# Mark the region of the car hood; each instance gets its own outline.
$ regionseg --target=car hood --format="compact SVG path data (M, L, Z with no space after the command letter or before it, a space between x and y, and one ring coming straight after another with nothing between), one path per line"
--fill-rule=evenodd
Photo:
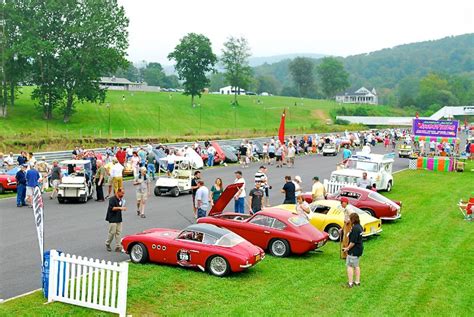
M361 178L364 171L365 170L349 169L341 169L339 170L333 171L331 174L331 176L348 176Z
M209 212L208 216L214 216L222 213L225 208L228 204L233 198L238 191L243 185L243 183L239 183L235 184L232 184L227 186L224 191L219 198L214 204Z
M124 239L133 237L134 238L146 236L164 239L172 239L176 238L180 231L180 230L173 229L159 228L151 228L153 229L148 229L133 235L126 236Z

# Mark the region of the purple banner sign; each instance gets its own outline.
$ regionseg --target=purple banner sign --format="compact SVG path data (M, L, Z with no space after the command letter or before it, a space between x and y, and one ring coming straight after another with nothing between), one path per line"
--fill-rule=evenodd
M416 136L446 137L455 138L457 137L459 121L455 120L451 121L447 120L437 120L417 119L413 119L413 134Z

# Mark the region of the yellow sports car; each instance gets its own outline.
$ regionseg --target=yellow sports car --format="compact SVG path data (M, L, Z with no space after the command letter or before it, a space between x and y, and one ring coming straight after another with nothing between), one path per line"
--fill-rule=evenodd
M307 215L310 222L313 226L322 231L326 231L328 234L331 241L339 241L340 237L340 230L344 224L344 214L340 202L336 200L320 200L310 204L310 213ZM353 212L359 214L360 223L364 230L363 237L365 237L380 233L382 231L381 224L381 220L373 217L365 211L351 205L346 206ZM286 204L277 206L275 207L283 209L293 212L296 212L296 205Z

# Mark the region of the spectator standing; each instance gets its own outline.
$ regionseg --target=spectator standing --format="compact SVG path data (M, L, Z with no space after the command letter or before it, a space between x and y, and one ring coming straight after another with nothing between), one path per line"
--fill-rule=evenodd
M107 177L107 172L101 160L97 161L97 169L94 180L95 180L96 190L96 201L103 202L104 200L103 185Z
M214 185L211 187L210 194L210 201L212 206L213 206L222 194L224 189L223 188L223 183L221 178L216 178Z
M276 167L279 168L279 167L282 168L283 166L283 160L282 162L283 155L283 151L284 149L282 144L278 143L277 146L275 153L276 161Z
M310 212L310 208L309 204L305 201L302 194L301 194L297 196L296 209L297 212L303 215L309 214Z
M281 188L281 192L285 194L285 198L283 202L283 204L295 204L296 202L295 189L295 185L292 181L292 180L291 176L285 176L285 183L282 189Z
M171 176L172 172L174 171L176 158L177 158L174 152L174 150L169 150L168 154L166 158L167 164L167 173L168 177Z
M22 151L21 152L20 154L17 158L18 165L20 166L27 163L28 159L27 160L26 152Z
M126 155L127 155L126 151L121 148L123 147L118 147L118 150L115 156L120 164L124 166L126 161Z
M134 179L136 179L138 176L139 169L140 159L138 156L138 153L134 151L130 160L133 172Z
M125 202L123 198L125 193L123 188L119 188L113 197L110 198L106 216L106 221L109 221L108 237L105 243L107 251L112 251L111 244L114 239L115 241L115 249L113 249L117 252L121 252L122 248L120 242L121 244L122 221L122 211L126 211Z
M207 148L207 153L208 157L207 162L208 167L212 167L214 164L214 159L216 152L216 150L210 143Z
M294 167L295 158L296 154L296 149L293 143L289 143L288 147L287 162L287 168Z
M358 178L357 181L357 187L367 189L371 189L372 187L372 183L370 179L368 179L368 175L367 172L363 172L362 174L362 178Z
M349 209L348 210L349 200L347 197L342 197L340 200L340 206L338 207L340 211L344 214L344 224L342 230L342 239L341 241L342 245L341 254L341 258L346 259L347 255L347 252L343 250L349 245L349 239L348 235L352 228L351 222L349 217L351 213Z
M201 173L200 171L196 171L195 170L193 179L191 181L192 196L193 210L196 215L196 208L195 201L196 193L199 187L198 182L201 178Z
M241 167L243 168L247 167L247 153L248 149L246 145L243 143L242 142L239 148L239 151Z
M353 285L360 286L360 272L359 259L363 252L363 238L362 240L363 229L360 223L359 215L356 213L352 213L349 217L352 228L349 233L349 245L342 250L347 253L346 262L347 269L348 283L348 287L352 289ZM354 279L354 271L355 273L355 282Z
M61 169L58 165L58 161L54 159L53 163L53 167L52 165L50 180L51 178L51 183L53 190L50 195L50 199L55 199L55 197L58 193L59 184L61 183L62 177L62 173Z
M275 149L275 144L273 141L268 147L269 163L271 165L273 165L275 157L276 147Z
M196 192L195 200L196 214L195 213L196 218L199 218L204 217L207 215L207 211L209 206L209 192L208 188L204 185L204 181L200 179L197 183L198 188Z
M41 177L39 173L36 169L35 165L34 165L30 167L30 168L26 173L26 200L29 205L29 207L32 207L33 196L34 192L34 187L39 186L39 182L41 179Z
M237 171L234 173L236 177L234 184L242 183L243 185L239 189L235 195L234 198L234 211L237 213L242 213L242 215L245 211L245 199L246 195L245 186L245 180L242 176L242 172L241 171Z
M141 147L138 152L139 160L139 167L147 166L146 165L146 159L147 153L143 147Z
M150 194L150 181L147 175L147 167L141 167L140 172L138 178L134 180L134 186L136 186L137 211L137 215L142 218L146 218L145 213L145 206L147 199Z
M264 202L264 192L261 188L261 184L260 182L256 182L254 187L249 193L249 204L251 213L256 213L262 210L263 208Z
M17 192L16 199L17 207L21 207L26 206L25 198L26 196L26 169L27 165L23 164L17 172L15 176L15 177L17 184Z
M114 158L113 161L113 165L111 169L112 186L115 194L117 192L119 188L123 188L123 171L124 167L120 164L116 158Z
M153 151L151 150L150 150L147 155L147 166L146 166L148 178L155 180L155 176L156 168L155 170L156 161L156 157Z
M255 175L255 183L259 182L261 183L261 187L264 191L265 195L265 206L269 207L270 206L269 199L269 191L271 188L271 186L269 186L267 174L267 170L266 166L261 165L259 169Z
M42 156L40 161L38 161L36 165L39 173L40 173L42 181L41 188L42 192L43 191L49 188L48 180L49 170L50 172L48 164L46 161L46 157L44 156Z
M28 157L28 163L30 166L31 167L36 165L37 161L35 157L33 152L29 152ZM37 166L36 167L37 169Z
M295 175L293 182L295 186L295 196L297 197L303 193L302 190L301 183L302 185L302 180L300 176L298 174L296 177Z
M313 177L312 194L312 197L313 201L326 199L325 198L325 189L323 184L319 181L319 177L318 176L314 176L316 177Z
M129 145L129 146L126 151L126 161L130 160L133 155L134 150L133 149L132 145Z
M343 162L344 162L349 159L352 155L351 149L350 151L348 144L347 146L346 144L343 150Z
M265 164L268 164L269 162L269 147L267 143L263 143L262 150L263 159Z

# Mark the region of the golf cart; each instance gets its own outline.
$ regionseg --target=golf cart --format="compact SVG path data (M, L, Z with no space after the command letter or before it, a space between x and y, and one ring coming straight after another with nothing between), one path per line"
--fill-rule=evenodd
M412 147L409 145L402 144L399 149L399 153L398 153L400 158L403 157L410 157L412 155L413 151Z
M162 175L161 168L159 172L158 178L155 185L154 192L155 196L160 196L167 193L174 197L178 197L182 193L192 193L191 185L191 181L193 177L193 169L191 163L186 158L182 157L178 157L175 162L175 166L174 170L170 176L166 176ZM159 160L165 160L164 158Z
M88 160L65 160L65 161L60 162L61 169L65 168L67 172L62 177L61 183L58 187L58 202L62 204L63 203L70 200L76 200L85 203L92 198L93 190L92 181L91 162Z
M322 150L323 156L331 155L336 157L337 153L336 145L331 143L325 143Z

